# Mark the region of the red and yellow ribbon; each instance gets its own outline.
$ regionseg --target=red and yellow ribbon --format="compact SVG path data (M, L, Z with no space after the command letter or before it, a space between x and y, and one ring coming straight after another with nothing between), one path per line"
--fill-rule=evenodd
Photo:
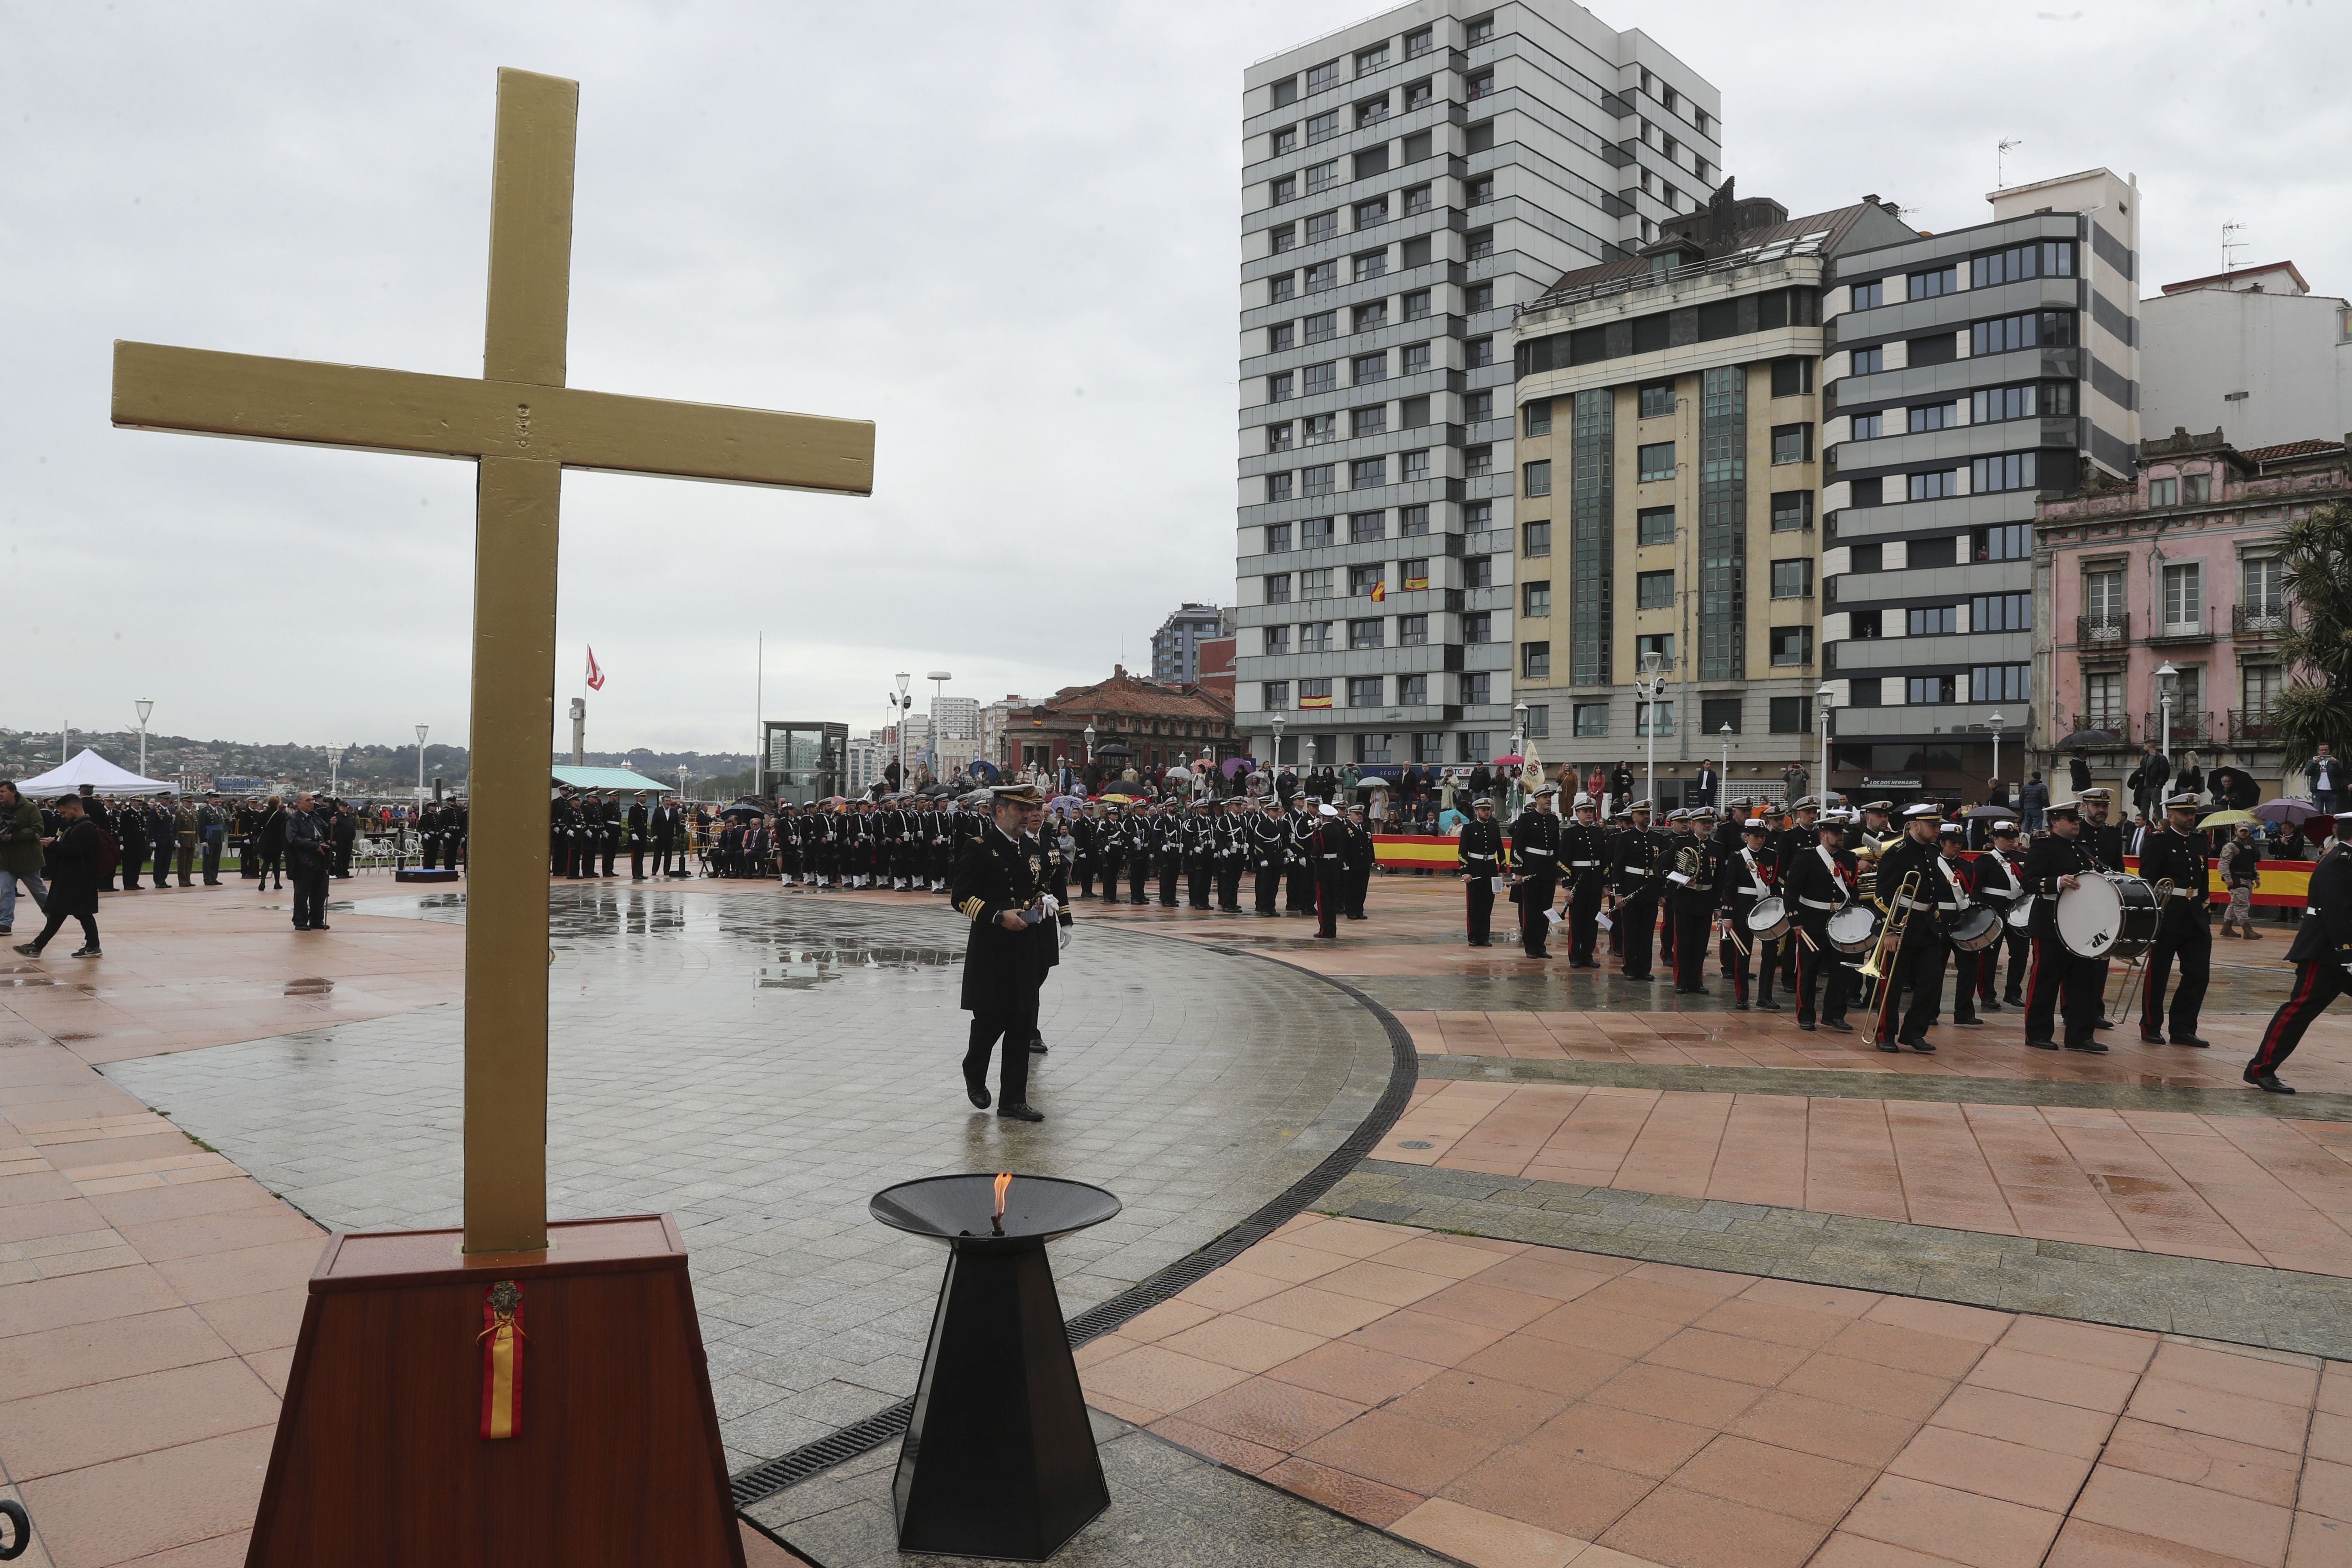
M520 1424L520 1384L523 1340L521 1289L514 1280L504 1280L488 1287L483 1303L484 1328L478 1336L483 1354L481 1436L488 1440L518 1436Z

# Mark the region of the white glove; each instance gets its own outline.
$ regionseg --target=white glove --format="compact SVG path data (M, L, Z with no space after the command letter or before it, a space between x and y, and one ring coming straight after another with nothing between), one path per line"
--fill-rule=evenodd
M1057 916L1061 908L1060 901L1051 895L1043 895L1040 901L1044 918L1050 920Z

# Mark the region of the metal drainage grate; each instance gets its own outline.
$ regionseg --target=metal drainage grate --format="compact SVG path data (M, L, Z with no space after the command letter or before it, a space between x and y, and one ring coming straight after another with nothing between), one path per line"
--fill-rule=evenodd
M1409 1031L1388 1010L1351 984L1263 954L1241 954L1286 967L1346 993L1380 1020L1392 1047L1391 1078L1379 1101L1349 1135L1301 1179L1210 1243L1067 1321L1066 1334L1074 1349L1110 1331L1175 1296L1269 1235L1328 1191L1373 1151L1406 1107L1418 1079L1418 1055ZM914 1403L911 1398L730 1478L733 1503L740 1510L904 1435L911 1420Z

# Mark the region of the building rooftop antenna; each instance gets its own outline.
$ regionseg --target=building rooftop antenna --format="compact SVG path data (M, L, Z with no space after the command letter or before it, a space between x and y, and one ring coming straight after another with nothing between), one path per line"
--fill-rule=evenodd
M2238 222L2225 222L2221 227L2221 241L2222 271L2226 274L2234 268L2235 261L2233 252L2243 248L2246 242L2233 237L2244 232L2247 226Z
M1997 167L1996 188L2005 188L2005 157L2007 153L2021 145L2023 139L2009 138L2000 141L1997 146Z

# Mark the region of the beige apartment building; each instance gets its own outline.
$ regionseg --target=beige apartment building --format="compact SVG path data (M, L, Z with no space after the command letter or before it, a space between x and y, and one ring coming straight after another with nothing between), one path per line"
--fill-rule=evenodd
M1654 721L1660 794L1673 801L1699 761L1730 758L1733 795L1778 776L1792 759L1818 766L1814 693L1821 681L1820 633L1822 297L1832 257L1916 235L1877 199L1795 220L1769 199L1734 199L1728 181L1705 209L1670 226L1637 258L1570 271L1517 317L1514 329L1518 441L1514 684L1530 737L1548 763L1643 763Z

